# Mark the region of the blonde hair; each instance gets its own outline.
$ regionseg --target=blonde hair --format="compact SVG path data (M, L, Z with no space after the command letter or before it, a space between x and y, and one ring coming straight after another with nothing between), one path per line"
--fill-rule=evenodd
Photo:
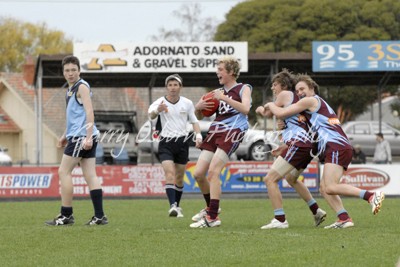
M315 94L318 95L319 93L319 86L309 75L305 74L298 74L296 78L296 84L302 81L302 82L306 83L308 87L314 89Z
M234 57L230 56L226 56L218 60L218 64L224 63L223 64L225 65L225 69L229 72L233 71L233 75L237 80L240 74L240 70L241 66L239 60Z

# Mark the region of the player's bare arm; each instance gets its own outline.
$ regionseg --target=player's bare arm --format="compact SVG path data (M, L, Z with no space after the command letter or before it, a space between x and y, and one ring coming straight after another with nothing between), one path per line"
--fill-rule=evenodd
M242 102L239 102L232 99L223 94L223 90L215 90L214 98L225 102L238 111L246 115L248 114L250 110L251 94L251 90L249 86L244 86L242 96Z
M59 148L63 148L67 145L67 141L66 134L67 130L66 129L59 139L57 144L56 147Z
M156 118L159 114L159 113L164 112L168 112L168 106L163 102L165 101L161 101L161 102L155 110L149 113L150 120L151 118L152 120Z
M277 97L274 103L278 106L281 107L283 107L291 103L292 99L292 94L288 91L283 91L278 94L277 93ZM256 109L256 113L258 113L263 116L266 117L270 118L271 117L274 115L268 108L265 108L265 106L261 106Z
M271 114L273 114L270 111L265 109L264 106L258 106L255 111L256 113L261 115L262 116L267 117Z
M78 89L77 97L81 99L86 115L86 128L87 134L84 142L83 143L83 149L88 150L93 146L93 142L92 138L94 121L94 114L91 100L90 95L90 90L86 85L82 84L81 84Z
M196 148L199 148L203 140L202 133L201 135L201 130L199 124L200 123L193 123L193 129L195 134L195 138Z
M306 110L313 111L315 110L317 105L318 105L318 101L316 98L312 97L305 97L296 103L284 108L279 107L272 102L266 104L265 107L270 110L275 115L279 118L286 118L299 113Z

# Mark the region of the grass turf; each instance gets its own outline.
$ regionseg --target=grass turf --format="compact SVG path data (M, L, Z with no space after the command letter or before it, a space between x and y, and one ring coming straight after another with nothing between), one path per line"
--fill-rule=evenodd
M273 215L271 205L267 199L225 199L221 201L222 212L220 217L222 221L221 227L204 229L190 229L191 217L205 205L201 199L184 199L181 204L185 218L169 218L167 214L168 208L167 200L114 200L106 199L104 204L110 225L90 227L84 225L92 215L92 208L90 200L78 200L74 202L75 225L68 227L52 227L44 225L44 221L53 218L59 210L60 201L0 202L0 246L2 266L50 266L59 265L82 266L268 266L395 266L400 254L400 230L398 218L400 200L396 198L386 198L382 210L377 216L372 215L370 207L364 200L347 198L343 199L344 204L355 224L355 228L343 229L325 229L313 226L312 214L301 199L284 199L284 207L290 225L289 229L260 230L260 226L270 221ZM317 199L321 207L329 213L322 227L334 222L336 217L323 199Z

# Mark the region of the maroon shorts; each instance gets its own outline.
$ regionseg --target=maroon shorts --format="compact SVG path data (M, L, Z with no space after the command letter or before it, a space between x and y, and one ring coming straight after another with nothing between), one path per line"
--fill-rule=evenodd
M345 148L343 149L335 149L327 145L326 149L323 154L319 156L321 163L330 163L342 166L346 171L348 167L351 162L353 154L353 153L352 149Z
M204 139L200 149L209 151L214 152L219 148L223 150L229 156L234 153L242 141L246 131L242 131L239 129L234 129L224 132L208 132L207 137Z
M302 169L306 169L307 165L313 160L316 150L313 152L311 148L309 147L299 147L294 145L290 145L282 152L282 156L287 162L298 170Z

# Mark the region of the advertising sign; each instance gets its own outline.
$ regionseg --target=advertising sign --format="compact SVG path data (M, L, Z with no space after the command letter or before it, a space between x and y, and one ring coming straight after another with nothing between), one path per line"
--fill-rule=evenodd
M400 179L398 179L398 173L399 165L395 164L391 165L381 164L351 164L348 169L341 178L340 183L348 184L365 190L376 191L378 190L383 192L387 195L400 195ZM321 174L323 171L323 165L321 165Z
M102 185L104 195L110 197L122 197L165 196L165 176L161 165L142 164L133 166L97 166L96 171ZM60 187L58 173L58 167L0 167L0 198L60 198ZM362 165L350 165L339 182L349 184L362 189L374 191L378 190L382 191L387 195L400 195L400 179L396 179L398 171L398 165L383 165L366 164ZM223 170L220 177L222 192L248 193L255 192L268 192L263 179L272 166L272 162L229 162ZM318 162L311 162L298 179L308 187L311 192L319 192ZM89 197L89 190L80 167L73 169L72 177L74 196L79 197ZM193 176L195 166L195 162L188 162L184 179L184 193L196 193L200 190ZM278 184L281 192L295 192L286 181L282 180ZM319 167L323 173L323 164Z
M270 169L272 162L229 162L223 170L220 177L221 181L222 192L267 192L267 189L263 180L264 177ZM312 162L299 178L299 181L304 182L311 192L318 192L319 187L318 180L318 167L316 162ZM189 162L186 169L184 192L201 192L193 176L195 167L195 163ZM295 190L288 184L286 180L282 180L278 183L281 192L295 192Z
M35 167L15 168L11 167L2 167L0 170L0 198L39 197L49 197L58 196L59 189L57 169L49 167L43 167L39 168Z
M179 73L188 72L200 72L207 73L216 71L217 60L225 56L233 56L239 60L241 64L241 72L248 72L248 51L247 42L184 42L180 43L174 42L150 42L148 43L117 43L113 44L105 43L96 44L78 43L74 43L74 55L80 59L82 73L99 72L134 73L175 72Z
M379 71L400 71L400 41L316 41L312 43L312 64L314 72L327 72L336 71L347 72L370 71L378 72Z
M136 166L97 166L96 169L97 175L101 182L104 196L114 196L118 197L137 196L150 196L165 195L165 176L161 165L157 165L153 166L149 165L140 165ZM81 168L77 167L73 171L74 196L88 196L90 191L85 181Z
M161 165L140 164L142 165L122 166L97 166L96 171L101 183L104 195L110 197L122 197L165 196L165 175ZM0 167L0 198L56 198L60 197L60 187L58 173L58 167ZM222 192L265 192L267 191L263 178L270 169L272 162L249 162L230 162L223 170L220 177L222 184ZM73 191L74 196L79 197L87 197L90 193L82 172L81 167L75 167L72 173ZM317 163L311 163L299 179L306 184L313 193L318 191L318 171ZM184 182L184 191L188 193L200 192L197 184L193 176L195 166L195 162L189 162L185 173ZM295 192L284 179L279 184L281 192Z

